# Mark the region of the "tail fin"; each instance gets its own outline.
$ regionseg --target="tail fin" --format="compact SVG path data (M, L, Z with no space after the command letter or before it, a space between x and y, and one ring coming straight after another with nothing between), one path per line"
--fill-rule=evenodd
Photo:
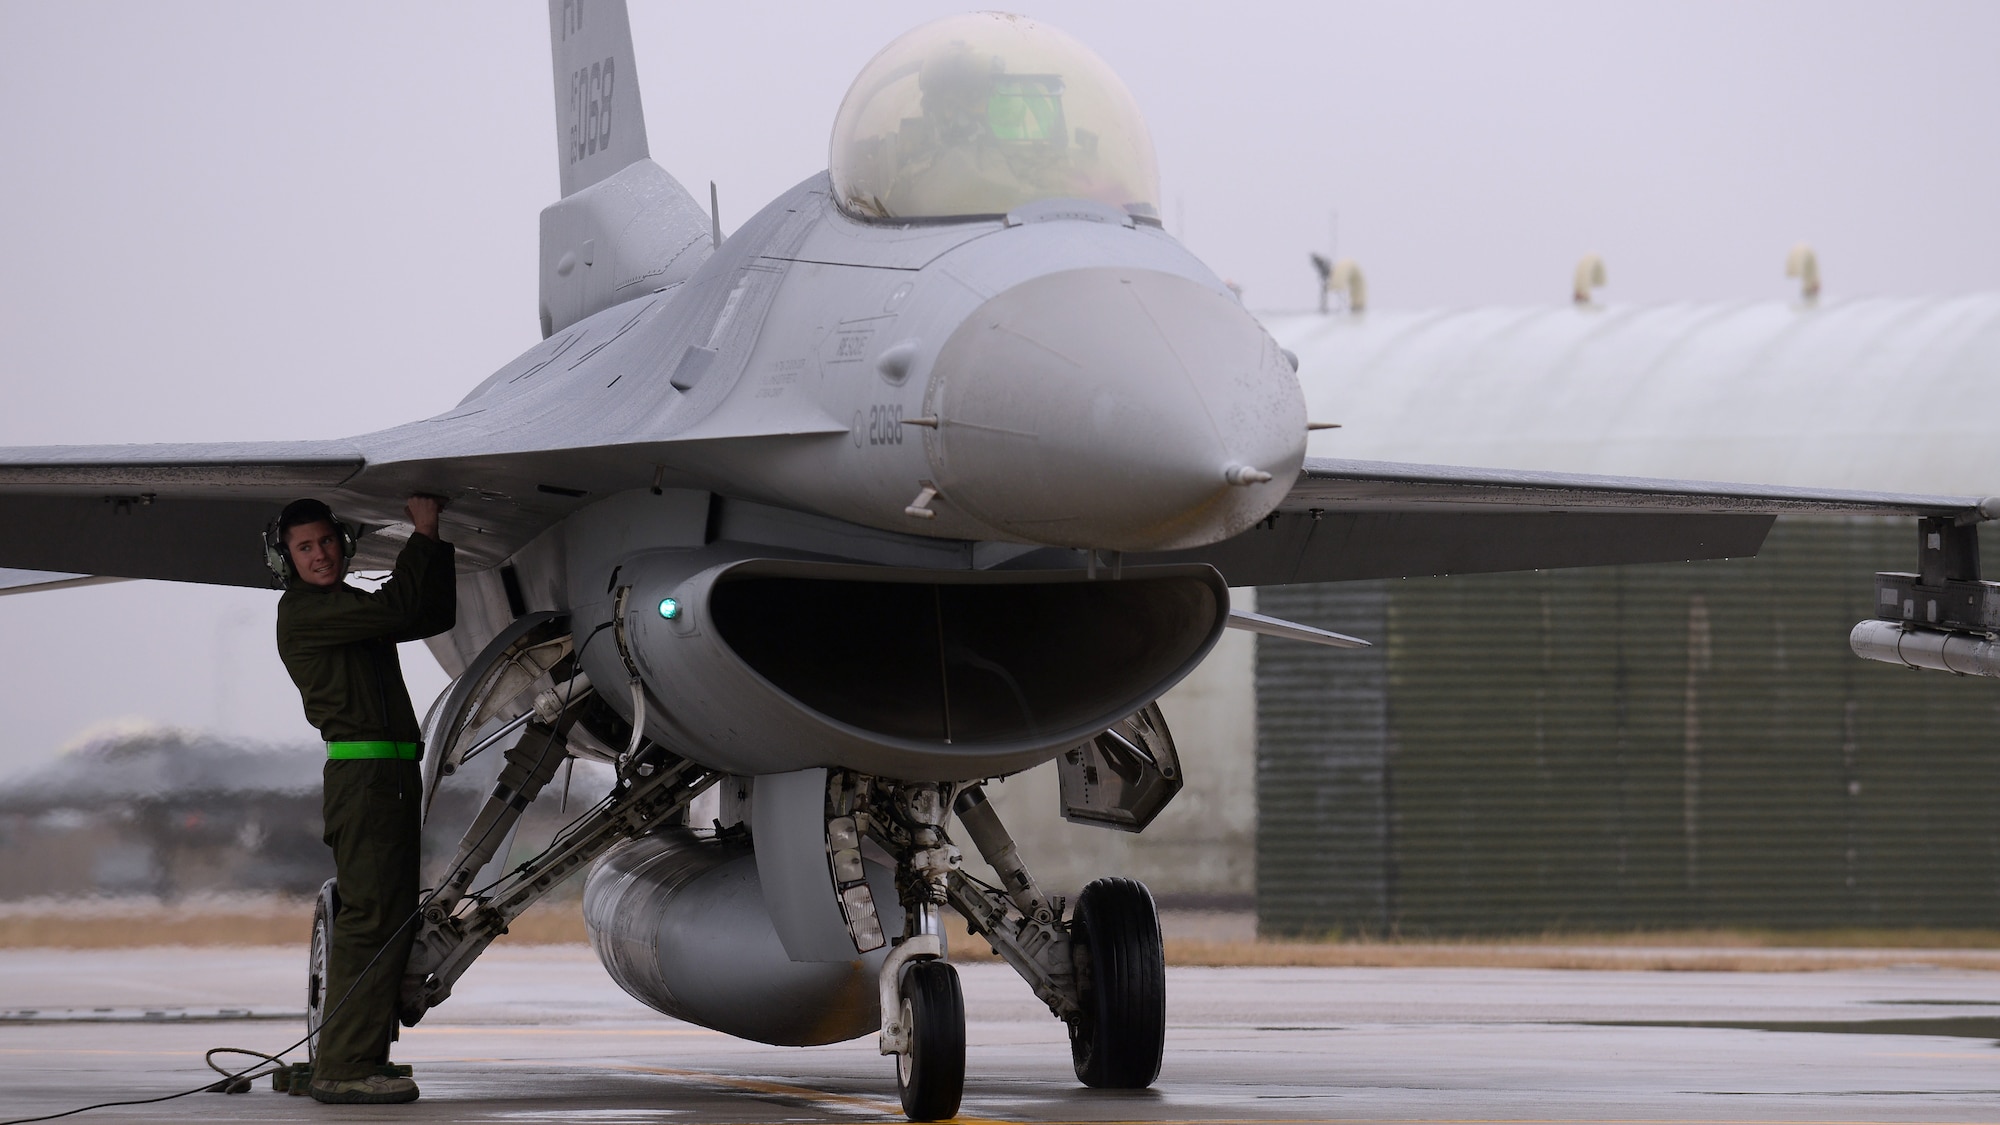
M624 0L549 0L561 193L566 197L649 156L628 14Z
M672 176L649 159L625 0L549 0L554 65L561 199L541 212L540 320L544 336L606 308L686 280L711 252L713 225L696 200Z

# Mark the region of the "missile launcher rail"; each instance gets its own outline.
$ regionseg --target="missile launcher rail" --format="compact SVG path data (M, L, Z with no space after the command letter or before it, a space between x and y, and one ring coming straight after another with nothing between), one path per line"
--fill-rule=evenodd
M1960 517L1924 517L1918 523L1919 570L1912 572L1879 572L1875 577L1877 617L1857 624L1850 634L1850 649L1863 658L1907 667L2000 678L2000 583L1980 579L1977 526L1987 515L1984 505Z

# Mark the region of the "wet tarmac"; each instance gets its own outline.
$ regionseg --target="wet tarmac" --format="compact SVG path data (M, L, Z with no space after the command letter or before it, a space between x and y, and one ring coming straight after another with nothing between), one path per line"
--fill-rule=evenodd
M1175 1122L1246 1125L1268 1122L2000 1122L2000 974L1902 967L1807 973L1682 973L1483 969L1171 969L1169 1042L1161 1081L1149 1092L1088 1091L1075 1083L1062 1031L1003 965L962 967L970 1023L965 1118L999 1122ZM238 1097L206 1093L162 1104L95 1111L75 1121L769 1122L900 1120L891 1068L869 1039L809 1050L752 1045L661 1017L623 996L581 946L494 950L423 1025L406 1033L396 1057L415 1066L424 1100L402 1107L331 1107L258 1089ZM298 1035L303 951L145 949L96 952L0 951L0 1120L188 1088L205 1080L200 1052L214 1045L276 1050Z

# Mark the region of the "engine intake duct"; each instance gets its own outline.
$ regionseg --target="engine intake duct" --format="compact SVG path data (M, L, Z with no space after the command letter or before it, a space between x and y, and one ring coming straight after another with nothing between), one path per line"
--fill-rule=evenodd
M1039 741L1058 732L1090 733L1152 699L1209 645L1226 605L1200 576L1187 574L1103 581L960 583L845 580L745 570L726 575L714 588L711 612L719 636L750 668L801 704L841 723L896 739L966 745Z
M648 738L700 749L703 766L750 777L822 765L906 780L953 781L1012 773L1041 764L1131 715L1172 687L1204 658L1228 620L1228 590L1217 570L1203 565L1126 567L1116 579L1074 570L938 570L733 555L739 550L727 544L699 552L652 552L623 561L619 644L600 644L582 659L596 684L629 681L624 659L644 678Z

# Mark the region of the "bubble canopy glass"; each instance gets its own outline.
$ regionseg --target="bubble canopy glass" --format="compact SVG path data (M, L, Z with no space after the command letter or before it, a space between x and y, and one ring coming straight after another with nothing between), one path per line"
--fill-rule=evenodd
M876 55L857 78L839 108L832 136L829 169L836 197L845 212L862 219L910 220L999 215L1041 198L1080 198L1116 206L1140 218L1158 219L1158 168L1149 134L1128 89L1099 57L1062 32L1017 15L983 12L943 18L907 32Z

